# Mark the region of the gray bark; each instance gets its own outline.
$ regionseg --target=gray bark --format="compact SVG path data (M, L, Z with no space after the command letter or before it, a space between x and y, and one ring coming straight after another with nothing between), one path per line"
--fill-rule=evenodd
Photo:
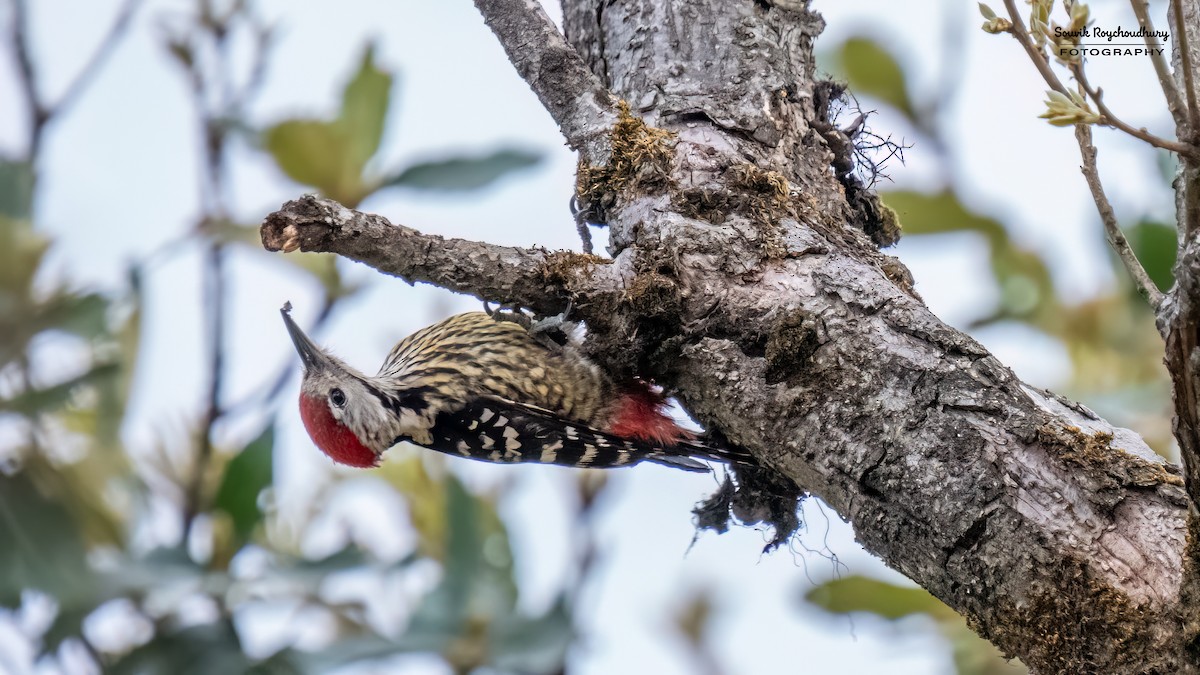
M1197 669L1180 601L1189 502L1178 467L1161 462L1133 432L1113 427L1086 408L1024 384L974 340L937 320L916 296L901 264L880 253L865 234L879 212L861 203L832 169L838 138L819 113L811 43L823 26L817 15L751 0L563 0L567 39L604 84L650 124L677 134L672 141L614 127L610 165L628 159L631 133L640 154L631 176L597 185L599 150L584 158L582 189L608 218L611 260L440 239L311 197L289 203L263 225L266 247L337 252L396 275L551 313L569 298L589 328L588 350L614 371L649 377L673 389L692 414L826 502L852 523L865 547L964 614L975 629L1038 672L1186 672ZM479 3L508 52L539 49L503 27L529 23L488 13L521 11L522 2ZM525 77L545 101L545 80L528 71ZM589 92L591 83L555 85Z

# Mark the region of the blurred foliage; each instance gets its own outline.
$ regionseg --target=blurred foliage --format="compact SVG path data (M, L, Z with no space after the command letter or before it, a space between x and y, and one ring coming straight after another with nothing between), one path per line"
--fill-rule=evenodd
M987 247L990 273L997 292L994 306L982 308L967 328L973 330L1001 324L1020 325L1047 335L1062 345L1070 360L1070 377L1062 392L1088 405L1117 424L1135 429L1156 450L1170 458L1174 450L1169 420L1169 386L1162 363L1162 344L1149 307L1137 294L1115 255L1108 256L1115 284L1090 298L1066 298L1054 282L1052 252L1035 249L1014 240L1002 216L974 207L974 190L954 172L953 143L936 117L949 100L911 100L903 63L885 44L864 36L852 36L831 51L827 63L858 94L908 118L919 138L908 140L941 165L945 183L931 192L895 189L880 192L883 201L898 213L907 240L961 233L983 240ZM958 673L966 674L1025 672L1018 664L1005 662L993 647L970 632L962 618L924 590L863 577L851 577L825 582L806 593L806 601L835 614L864 613L907 624L912 631L933 623L950 644ZM1176 247L1175 225L1156 221L1147 213L1125 229L1132 246L1153 280L1163 289L1170 288ZM1097 215L1094 229L1098 250L1103 244L1103 230ZM1064 159L1064 175L1075 176L1069 159ZM953 83L944 83L940 95L954 92ZM1164 168L1164 184L1170 183L1170 167ZM1171 211L1171 204L1162 204L1158 211ZM951 75L959 74L957 69L947 66Z
M380 147L388 114L393 76L376 66L373 46L364 52L359 69L344 89L340 114L333 120L294 119L281 122L264 131L264 145L282 171L292 180L311 187L351 208L358 206L363 199L382 188L395 187L448 191L473 190L485 187L511 172L536 165L541 160L538 155L525 150L507 149L480 156L459 156L419 163L378 175L368 171L368 166Z
M960 616L925 590L917 587L904 587L864 576L850 576L825 582L808 591L804 600L831 613L872 615L888 621L896 622L915 617L924 617L933 621L937 628L951 645L955 667L960 675L1015 675L1028 672L1018 661L1007 662L996 648L970 630ZM920 630L928 623L915 620L908 625L915 630Z
M916 114L908 93L906 77L899 60L892 55L886 47L867 37L856 36L846 40L832 52L832 66L846 82L854 94L876 98L913 120Z
M498 495L476 495L444 470L433 471L418 457L389 463L379 473L408 504L409 524L419 535L416 549L395 562L379 561L353 544L323 559L309 560L296 552L304 533L333 501L332 490L321 497L298 534L275 522L272 487L276 449L272 399L280 387L265 387L269 395L234 404L222 401L212 416L195 415L184 435L153 448L128 448L119 434L138 364L143 303L141 262L131 265L127 288L84 292L52 278L45 262L54 242L34 228L37 157L0 158L0 427L18 440L0 447L0 619L49 601L54 614L42 630L27 631L43 665L56 660L66 669L64 642L76 642L107 673L309 673L416 652L439 654L455 672L561 673L573 630L571 587L541 614L530 615L517 608L518 589L507 531L495 508ZM239 133L250 132L287 176L353 206L378 190L398 187L434 192L476 190L538 162L538 156L515 148L412 164L391 172L372 169L387 129L394 76L378 63L369 46L343 90L340 112L333 120L290 119L255 133L243 113L259 75L238 76L213 69L232 68L227 45L239 35L250 35L261 71L273 31L260 23L249 3L196 0L194 13L164 21L165 46L192 86L211 158L209 185L224 184L224 147ZM250 655L245 648L241 611L283 601L325 617L334 628L323 648L304 650L285 645L268 655ZM351 573L372 575L381 588L402 578L425 578L437 570L431 589L412 593L400 610L407 618L399 632L378 621L378 599L335 599L325 591L328 580ZM226 244L260 250L256 226L233 220L223 202L208 200L196 230L183 240L220 256ZM147 637L102 649L89 638L88 620L115 601L126 603L153 628ZM358 289L344 283L334 256L305 254L280 258L315 279L325 292L323 317ZM211 443L215 421L232 411L262 421L257 435L243 443L198 453L201 440ZM184 523L182 540L166 541L151 535L166 503ZM48 348L73 355L44 374L38 364ZM200 490L195 514L186 506L193 485ZM248 573L238 560L258 560ZM244 79L243 90L224 86Z

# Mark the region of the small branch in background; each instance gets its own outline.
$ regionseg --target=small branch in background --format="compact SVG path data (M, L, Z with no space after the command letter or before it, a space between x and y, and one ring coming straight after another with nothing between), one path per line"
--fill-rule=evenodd
M1157 310L1163 299L1163 294L1141 265L1119 225L1111 205L1107 199L1099 175L1096 161L1097 151L1092 141L1090 125L1080 124L1076 126L1076 136L1080 149L1083 162L1081 169L1088 185L1104 225L1107 240L1129 273L1139 293L1147 299L1153 309Z
M204 212L195 229L202 235L210 233L216 223L228 222L232 211L225 167L231 127L227 121L237 117L262 86L265 71L266 51L270 49L271 31L243 6L219 19L210 15L197 20L195 29L200 38L210 42L214 55L210 72L205 70L204 61L187 53L193 43L173 37L170 45L186 68L194 105L204 140L201 151L205 168L201 176L200 191ZM184 527L183 542L188 540L197 515L204 509L204 479L214 450L213 437L215 428L227 412L223 404L224 352L228 313L226 285L226 243L218 236L212 236L207 245L203 266L204 286L203 312L205 325L208 329L206 362L209 376L201 427L198 432L195 457L185 490L185 500L182 511ZM255 32L255 52L252 56L250 74L246 84L239 88L235 86L230 40L239 19Z
M28 9L25 0L12 0L12 15L9 30L9 40L17 67L19 84L24 94L26 107L29 118L29 146L27 150L28 157L32 160L38 157L45 126L52 115L52 111L47 108L38 90L36 68L34 64L29 38L30 31Z
M30 42L30 27L27 0L12 0L12 15L9 30L9 41L17 68L19 84L24 95L29 122L29 146L27 150L28 157L32 160L38 158L46 126L50 121L67 109L93 80L111 53L120 42L127 30L142 0L126 0L120 9L114 22L82 69L70 83L57 103L48 104L39 91L37 84L37 74Z
M1010 32L1023 48L1049 87L1053 90L1068 96L1068 91L1051 68L1043 53L1036 45L1028 32L1015 4L1015 0L1003 0L1012 25Z
M1149 10L1147 0L1131 0L1131 5L1139 24L1144 30L1144 39L1148 49L1151 61L1175 123L1180 130L1187 125L1190 108L1186 107L1163 53L1162 46L1155 35L1155 30L1149 15Z
M1198 152L1196 147L1192 145L1175 141L1171 141L1149 133L1144 128L1137 129L1119 119L1104 103L1102 90L1092 87L1087 79L1082 64L1073 64L1070 69L1075 78L1088 97L1094 102L1101 117L1100 124L1112 127L1122 131L1151 145L1174 152L1182 156L1195 158Z
M1190 48L1190 40L1181 4L1183 0L1169 0L1174 14L1177 36L1177 43L1179 51L1182 74L1188 104L1190 140L1195 140L1200 133L1200 110L1197 103L1196 86Z
M584 160L595 165L606 162L610 151L609 131L617 121L617 98L609 91L564 38L537 0L475 0L475 5L499 40L514 68L529 85L558 125L562 134L572 148L579 150Z
M58 114L71 105L94 78L95 74L106 61L119 43L131 24L132 18L144 0L125 0L111 26L74 80L69 84L60 98L51 108L53 114Z
M1144 129L1135 128L1118 118L1103 102L1102 90L1092 88L1088 83L1081 64L1074 64L1070 66L1072 72L1084 90L1095 103L1102 118L1098 123L1118 129L1153 146L1169 150L1183 156L1195 158L1200 156L1200 149L1190 144L1165 139L1150 133ZM1024 49L1037 70L1051 89L1069 97L1070 93L1054 72L1045 56L1032 39L1015 5L1015 0L1003 0L1012 24L1009 31Z

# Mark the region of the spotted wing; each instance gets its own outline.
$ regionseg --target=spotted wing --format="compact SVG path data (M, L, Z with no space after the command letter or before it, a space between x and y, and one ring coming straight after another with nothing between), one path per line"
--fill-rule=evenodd
M563 419L542 408L497 397L478 397L458 411L440 413L430 431L432 438L430 449L479 460L502 463L535 462L581 467L608 468L624 466L645 460L652 461L695 472L707 472L709 467L675 451L620 437Z

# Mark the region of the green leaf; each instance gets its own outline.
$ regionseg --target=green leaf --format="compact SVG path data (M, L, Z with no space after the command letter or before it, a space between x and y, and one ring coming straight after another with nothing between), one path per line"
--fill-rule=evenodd
M1164 223L1144 220L1127 229L1127 237L1133 250L1148 274L1160 290L1167 291L1174 284L1173 269L1178 248L1176 227Z
M77 388L84 385L96 383L115 376L119 373L119 365L112 363L103 363L94 366L91 370L61 383L49 387L20 393L11 398L0 400L0 411L16 412L28 416L40 413L52 412L61 408L68 404Z
M511 172L535 166L542 160L540 155L528 151L506 148L481 157L455 157L416 164L405 169L390 179L385 180L384 185L391 187L405 187L429 190L473 190L485 187Z
M392 76L376 67L374 60L374 45L368 45L364 52L360 68L344 89L341 112L338 121L347 141L350 161L362 168L378 150L382 139L387 114L389 107Z
M274 423L270 422L258 438L249 443L239 454L226 465L223 477L214 500L214 508L225 512L232 518L235 530L241 540L247 539L263 516L258 501L260 492L271 484L273 467Z
M494 623L488 652L491 659L490 665L501 671L528 673L563 673L567 651L575 635L571 613L564 597L560 599L545 615L534 619L512 618Z
M976 326L1010 318L1031 321L1044 318L1057 307L1052 277L1044 259L1036 253L1022 248L1013 243L1003 225L996 219L976 213L965 206L954 192L948 190L934 194L906 191L893 191L880 194L884 202L899 214L906 235L940 234L954 232L973 232L982 235L989 245L992 271L1000 290L1001 306L996 312L972 324Z
M865 37L852 37L843 43L835 56L852 92L859 95L869 95L894 107L911 120L915 118L915 112L907 93L905 74L896 58L876 41Z
M27 161L13 161L0 159L0 216L11 219L29 221L32 217L32 203L36 179L36 175L31 163Z
M470 624L494 625L511 619L516 597L516 589L512 571L511 550L501 522L492 505L467 491L460 481L452 475L444 480L445 538L444 574L440 584L424 598L410 621L410 629L430 640L439 635L448 642L454 638L461 637Z
M889 620L893 620L916 614L928 614L936 617L953 616L954 612L923 589L903 587L864 576L852 576L825 582L806 593L806 600L832 613L841 614L856 612L868 612Z
M883 202L896 211L902 223L904 235L936 234L961 231L973 231L983 235L994 245L1008 241L1007 232L1001 223L995 219L977 214L963 205L953 191L947 190L934 194L900 190L880 192Z
M34 276L39 267L43 256L50 244L49 240L33 230L28 221L0 215L0 296L10 296L10 300L0 302L12 302L16 300L27 300L30 294ZM0 304L0 311L8 309Z
M265 134L265 145L281 169L294 181L317 188L324 194L349 206L358 202L365 193L361 173L362 165L351 157L348 141L340 126L333 123L313 120L289 120L269 128Z
M87 604L93 596L95 587L94 575L86 562L86 550L77 525L64 505L39 491L27 471L13 476L0 475L0 550L0 605L15 606L23 589L39 589L55 597L62 605L79 606Z
M256 662L242 652L241 644L230 620L222 620L216 623L192 626L176 632L160 634L146 644L135 649L107 667L104 672L114 675L155 675L161 673L170 673L174 675L219 675L236 674L287 675L301 673L291 652L284 650L265 660Z
M56 329L66 331L86 339L94 339L106 333L108 328L107 317L109 302L104 296L96 293L79 294L63 293L54 298L41 308L41 315L38 319L40 325L45 329Z
M364 53L360 68L344 89L341 108L338 118L332 121L301 119L288 120L267 129L264 135L264 145L281 169L293 180L316 188L329 197L349 207L354 207L376 187L364 178L364 168L380 147L389 105L392 76L374 65L374 48L369 46Z

